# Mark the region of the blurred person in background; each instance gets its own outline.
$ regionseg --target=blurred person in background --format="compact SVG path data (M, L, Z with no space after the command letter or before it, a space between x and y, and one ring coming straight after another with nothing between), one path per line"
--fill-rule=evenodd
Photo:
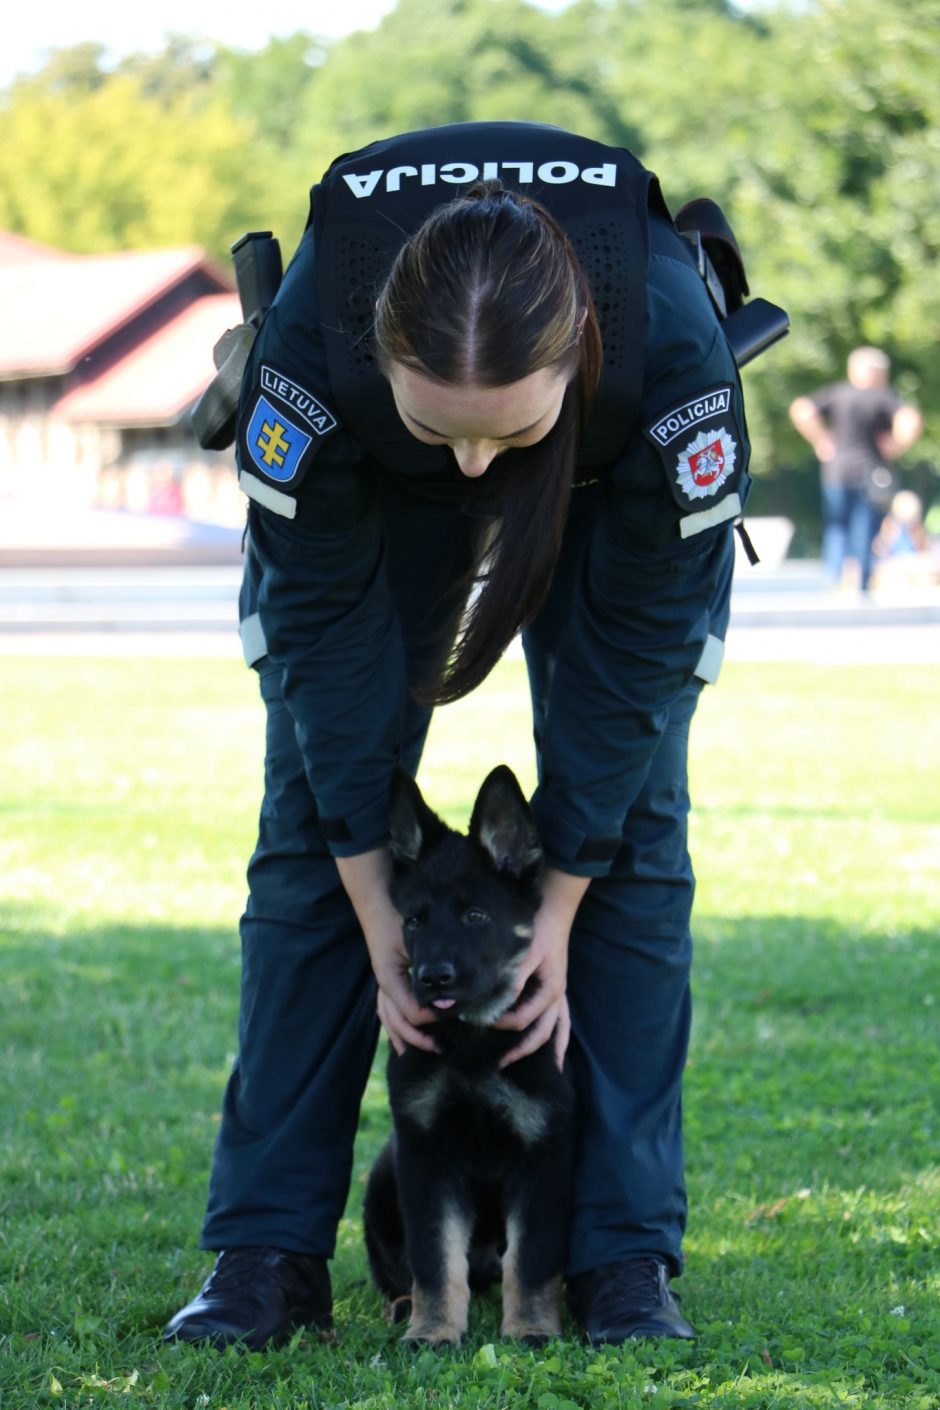
M873 578L878 587L909 587L932 584L940 580L940 546L934 542L925 523L923 505L919 496L911 490L900 490L893 497L889 511L882 520L873 544L875 563Z
M876 347L858 347L848 357L847 380L828 385L812 395L797 398L789 408L791 422L812 447L820 466L823 533L823 564L831 584L841 584L847 557L856 563L860 590L868 592L873 564L873 542L881 520L897 487L891 463L918 440L924 426L919 411L905 403L889 383L890 363L886 354Z

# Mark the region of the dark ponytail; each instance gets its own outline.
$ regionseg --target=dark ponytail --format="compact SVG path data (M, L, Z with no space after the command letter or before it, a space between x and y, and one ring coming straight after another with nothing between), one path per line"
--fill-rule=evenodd
M489 466L486 473L489 518L482 520L476 567L459 587L459 631L439 679L422 685L415 694L429 704L442 704L462 697L483 680L519 630L534 618L547 593L562 540L579 446L601 370L601 339L588 282L563 229L540 203L488 181L434 212L400 251L376 307L376 353L385 373L397 363L443 384L489 388L509 385L546 367L570 377L559 418L550 433L534 446L512 449Z

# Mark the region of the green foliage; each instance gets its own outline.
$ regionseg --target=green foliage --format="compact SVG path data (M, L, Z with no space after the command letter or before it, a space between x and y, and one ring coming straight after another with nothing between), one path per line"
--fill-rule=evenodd
M138 79L142 95L165 103L170 99L185 94L191 97L212 82L217 64L220 58L220 47L216 42L182 34L175 33L167 35L163 50L155 54L130 54L116 66L115 73L132 75Z
M312 172L318 177L335 155L380 137L437 123L517 117L551 122L577 130L597 132L599 113L607 112L609 101L601 88L595 88L590 70L581 71L568 45L558 42L558 21L520 0L402 0L375 31L354 34L335 46L311 88L300 143L308 153ZM561 17L567 26L574 23L570 15Z
M940 1002L940 834L930 781L940 769L935 712L940 670L730 665L717 689L705 693L692 736L693 846L699 878L694 1031L685 1102L691 1216L681 1293L699 1339L589 1352L572 1333L539 1353L500 1340L496 1299L475 1303L467 1346L455 1352L414 1354L400 1348L368 1281L358 1217L365 1174L389 1127L380 1063L371 1076L362 1113L349 1204L334 1262L337 1344L298 1335L290 1349L243 1356L161 1346L162 1324L196 1288L209 1260L195 1249L220 1098L235 1042L239 963L236 929L261 786L263 716L253 675L235 661L23 659L9 660L0 841L0 1403L8 1410L116 1404L174 1410L371 1410L694 1407L704 1410L933 1410L940 1395L940 1290L934 1249L938 1184L936 1003ZM504 759L532 784L530 724L523 664L507 660L472 698L437 712L420 780L430 800L462 827L483 774Z
M0 114L0 227L20 231L45 243L82 252L195 243L215 252L229 244L229 231L242 226L259 185L245 169L244 154L252 139L251 124L236 119L219 98L185 91L154 95L148 75L122 72L89 89L57 84L48 89L37 79L18 84L5 111Z
M264 52L264 62L257 54L223 50L218 57L217 71L221 90L235 113L252 119L260 139L268 142L284 156L300 142L304 117L303 106L306 96L316 80L317 70L326 58L326 49L308 35L299 33L287 38L272 38Z

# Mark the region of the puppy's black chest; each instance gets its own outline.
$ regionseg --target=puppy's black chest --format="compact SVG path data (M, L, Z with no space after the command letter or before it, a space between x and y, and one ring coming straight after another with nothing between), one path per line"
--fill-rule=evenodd
M568 1107L568 1082L554 1069L548 1052L519 1064L525 1083L499 1070L495 1062L482 1068L453 1054L450 1061L411 1054L390 1063L389 1080L392 1110L396 1125L403 1137L439 1142L442 1152L461 1149L469 1161L482 1159L484 1152L515 1150L522 1155L548 1138Z

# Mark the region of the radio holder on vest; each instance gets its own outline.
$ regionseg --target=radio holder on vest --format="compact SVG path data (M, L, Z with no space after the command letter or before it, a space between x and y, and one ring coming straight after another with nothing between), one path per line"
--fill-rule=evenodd
M283 277L283 269L279 242L270 231L246 233L230 247L244 321L222 335L212 351L217 374L192 411L191 422L199 444L203 449L224 450L235 440L237 410L243 374L254 339L265 315L275 298Z
M761 298L743 302L749 289L742 255L730 225L719 205L709 198L698 198L682 206L675 218L676 229L689 246L694 261L718 316L739 368L753 360L789 331L789 318L783 309Z

